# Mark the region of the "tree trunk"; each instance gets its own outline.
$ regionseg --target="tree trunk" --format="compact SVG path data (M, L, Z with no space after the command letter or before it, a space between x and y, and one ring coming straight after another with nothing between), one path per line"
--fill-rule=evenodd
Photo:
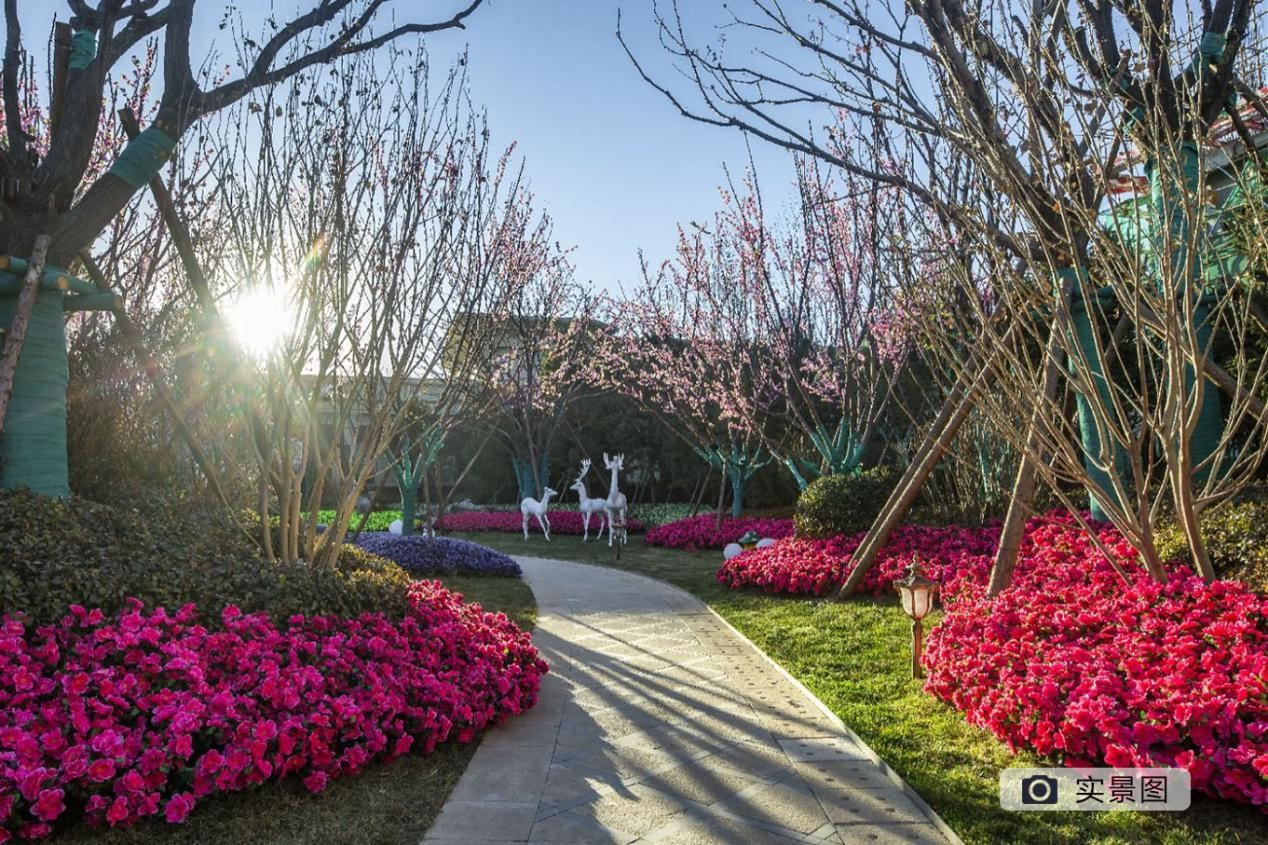
M743 507L743 503L746 481L745 472L741 469L734 469L730 472L732 491L733 495L732 500L732 517L738 518L742 515Z
M834 597L841 600L857 590L885 544L920 492L933 470L941 460L972 409L976 395L989 374L995 355L991 352L972 376L967 375L973 371L971 364L964 369L949 393L922 444L852 558L853 568L848 578Z
M1098 327L1092 319L1088 298L1095 295L1087 290L1087 278L1083 275L1075 287L1071 310L1073 327L1080 357L1085 361L1098 400L1094 402L1085 391L1079 391L1076 395L1082 450L1085 468L1095 487L1089 491L1089 508L1094 518L1105 521L1106 515L1097 491L1114 496L1116 487L1111 472L1117 473L1120 462L1119 449L1114 447L1107 458L1103 455L1104 447L1096 418L1098 407L1112 413L1112 398L1096 338ZM1072 374L1077 372L1077 365L1072 359L1068 365ZM1108 459L1108 466L1102 464Z
M1157 248L1160 255L1167 251L1171 256L1170 279L1172 290L1167 292L1181 302L1192 300L1192 328L1197 340L1196 360L1184 366L1182 396L1187 397L1199 389L1196 363L1200 362L1210 344L1211 332L1208 310L1202 298L1202 269L1200 259L1191 248L1193 222L1190 216L1192 206L1199 202L1201 164L1196 143L1185 141L1179 144L1174 157L1164 148L1161 161L1153 160L1146 165L1150 186L1150 198L1159 222ZM1201 387L1199 414L1190 442L1179 446L1191 450L1191 466L1195 468L1195 479L1201 481L1212 471L1208 461L1218 448L1223 432L1223 417L1218 394L1208 380ZM1171 384L1168 389L1176 390L1178 386Z
M29 262L15 303L11 306L0 357L0 435L4 434L6 414L14 391L14 383L25 339L29 329L38 296L50 239L48 235L41 235L36 238L32 255ZM47 299L56 299L60 307L60 293L49 292Z
M413 534L416 515L417 489L415 476L406 468L397 468L396 476L401 497L402 529L402 536L409 536ZM402 456L403 460L408 461L408 456Z
M68 371L62 292L39 289L50 238L41 235L36 242L18 298L0 296L0 327L7 328L0 365L0 488L28 487L35 492L54 497L69 497L66 434L66 406Z
M1059 384L1062 365L1062 355L1059 345L1061 319L1068 310L1073 280L1058 276L1058 317L1048 339L1039 402L1034 408L1028 431L1027 442L1022 454L998 548L992 567L987 595L993 597L1011 585L1022 539L1026 519L1030 513L1035 489L1036 471L1035 458L1041 446L1039 428L1042 414L1051 412Z
M725 471L720 470L720 483L715 515L715 528L720 530L723 520L724 507L727 484L727 475Z

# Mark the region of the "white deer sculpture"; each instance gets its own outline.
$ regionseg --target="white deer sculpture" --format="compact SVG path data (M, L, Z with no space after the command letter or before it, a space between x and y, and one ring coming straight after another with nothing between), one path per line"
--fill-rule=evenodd
M627 508L627 500L625 495L620 492L618 485L618 475L623 466L623 454L618 454L611 458L604 452L605 467L611 471L611 479L609 491L605 504L608 520L608 530L609 544L611 548L613 541L613 525L618 524L624 528ZM619 513L619 522L616 520Z
M528 497L524 498L521 503L521 510L523 521L524 540L529 539L529 516L534 516L545 537L546 541L550 541L550 525L547 513L548 501L559 493L549 487L545 487L541 501Z
M591 466L591 462L588 458L582 460L580 474L571 486L572 490L576 491L579 497L579 509L583 522L583 542L588 541L588 531L591 514L598 514L599 518L597 538L601 539L603 534L604 518L606 511L607 500L603 498L589 498L587 492L584 479Z

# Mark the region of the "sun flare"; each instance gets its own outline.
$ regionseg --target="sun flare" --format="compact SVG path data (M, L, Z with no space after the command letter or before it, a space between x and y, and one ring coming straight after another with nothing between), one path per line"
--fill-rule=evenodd
M247 289L228 310L226 317L235 340L251 357L262 358L274 351L290 332L293 321L292 307L284 291L274 287L260 286Z

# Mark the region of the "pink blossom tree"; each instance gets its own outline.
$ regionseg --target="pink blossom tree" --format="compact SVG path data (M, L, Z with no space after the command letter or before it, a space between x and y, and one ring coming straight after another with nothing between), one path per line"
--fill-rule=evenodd
M549 483L552 451L569 408L586 388L574 375L585 351L593 303L573 278L573 268L566 252L554 239L552 218L537 208L527 189L520 194L516 205L506 210L498 242L499 268L513 293L498 311L471 316L489 339L481 386L490 398L495 424L511 455L519 499L540 497Z
M803 487L820 474L850 474L861 469L868 446L881 437L884 418L892 409L894 379L907 362L909 346L905 329L908 318L894 278L908 273L908 265L890 250L896 203L893 190L843 173L832 176L812 160L797 161L797 204L792 215L770 223L756 179L749 173L740 190L723 192L724 207L714 220L711 237L736 258L735 293L752 303L742 312L715 299L715 312L720 320L752 319L752 325L733 324L726 331L735 338L750 337L754 349L741 359L749 369L739 384L753 387L753 396L736 407L757 413L746 423Z
M760 324L753 310L761 303L747 294L749 265L733 239L717 238L699 226L690 232L680 226L676 256L653 271L644 261L642 285L628 298L606 302L606 330L597 341L588 370L596 384L630 398L661 419L705 461L722 472L732 488L732 514L740 515L746 483L771 459L760 431L775 395L761 367L755 329Z
M631 397L659 415L705 459L731 479L734 514L742 509L744 484L773 457L780 460L803 488L817 475L857 472L890 407L893 377L906 363L905 318L891 277L906 266L883 258L893 204L876 185L830 179L811 162L798 162L798 202L794 213L776 223L770 222L755 175L747 173L738 189L733 183L721 192L722 206L707 226L680 228L676 256L653 272L645 264L642 286L622 302L610 305L611 331L599 353L600 382Z

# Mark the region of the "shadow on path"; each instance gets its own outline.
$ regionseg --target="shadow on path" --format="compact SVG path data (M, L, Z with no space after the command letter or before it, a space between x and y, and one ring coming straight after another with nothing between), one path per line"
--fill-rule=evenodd
M553 560L519 558L540 610L533 640L551 665L537 707L489 732L424 842L429 843L778 843L944 843L948 841L908 788L890 777L871 751L696 598L668 584L627 572Z

